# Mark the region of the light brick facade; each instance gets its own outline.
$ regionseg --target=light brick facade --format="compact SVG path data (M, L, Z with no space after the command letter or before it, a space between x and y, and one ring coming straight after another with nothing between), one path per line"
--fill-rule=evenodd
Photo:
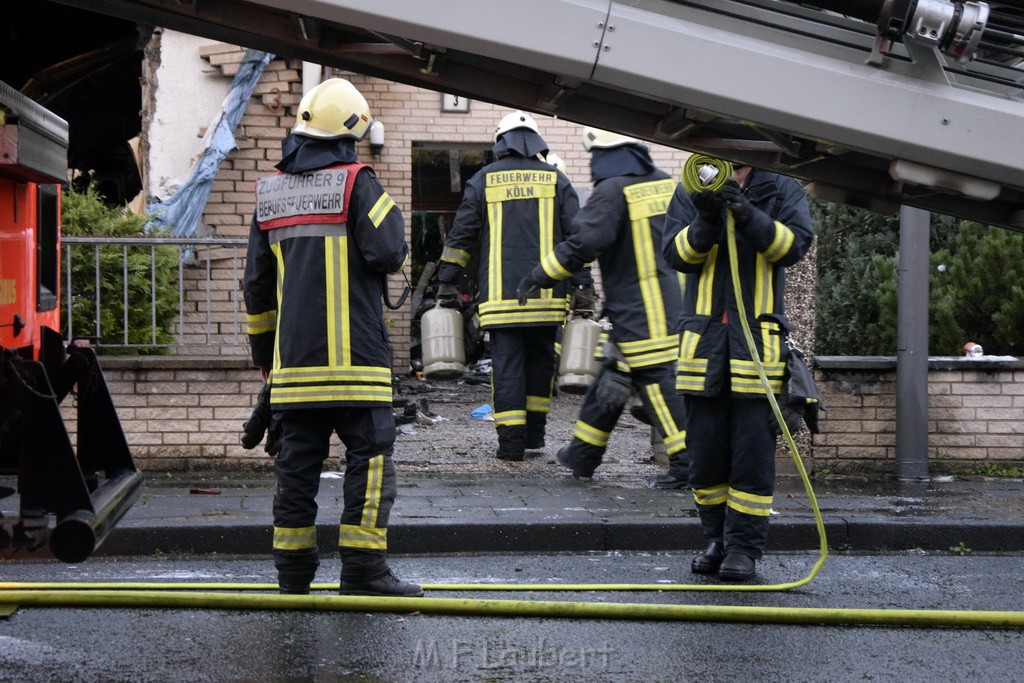
M932 360L928 378L928 455L931 474L977 473L985 468L1020 467L1024 464L1024 361L955 360L946 361ZM855 361L845 359L839 364L823 358L817 376L827 410L822 421L822 433L814 437L809 469L845 473L872 472L896 473L896 373L894 360L868 359L858 368Z
M175 358L101 358L131 448L142 469L268 468L271 463L262 450L244 451L238 443L241 424L249 415L260 382L248 361L243 319L238 321L235 309L245 255L221 248L210 253L199 249L199 266L186 270L186 303L182 356ZM984 465L1024 465L1024 364L992 372L941 369L930 373L929 453L933 472L970 472ZM469 113L442 113L440 93L345 73L365 95L376 118L385 125L386 140L379 160L373 158L367 142L359 143L360 159L371 164L411 226L413 145L458 143L490 146L495 125L508 109L472 100ZM809 471L895 473L895 370L863 367L858 370L818 370L827 411L822 420L824 432L811 440L804 431L796 440ZM301 92L301 62L277 59L268 64L236 132L237 147L219 168L203 217L204 235L242 239L247 237L255 179L271 172L280 155L280 143L293 123ZM813 348L814 252L789 274L786 308L794 328L794 341L804 349ZM551 149L565 160L570 177L579 188L589 187L589 155L582 149L579 124L537 115L538 124ZM399 311L388 311L396 375L408 372L411 314L408 303ZM201 47L201 54L228 79L235 75L245 51L236 47L219 44ZM651 146L656 164L676 175L686 155L675 149ZM405 277L389 277L391 299L396 300L406 284ZM778 451L779 471L794 471L789 452L783 447ZM206 336L206 298L210 298L212 345ZM209 295L203 286L207 255L212 275Z
M426 143L492 145L495 125L510 109L472 100L468 113L441 112L441 93L341 71L339 75L352 81L367 99L374 117L385 126L386 142L379 159L373 158L367 141L358 144L360 159L372 166L386 189L405 214L407 229L411 227L412 181L412 146ZM301 98L301 61L273 59L264 71L235 133L237 149L228 154L217 173L201 221L215 237L247 237L255 182L258 177L275 172L274 166L280 159L280 145L295 120L295 109ZM589 187L589 156L581 145L580 125L536 114L541 132L552 150L565 160L569 175L579 187ZM223 252L214 261L218 311L226 315L215 316L216 334L235 336L236 324L226 313L232 294L241 294L230 256ZM394 355L393 369L398 375L408 372L412 313L408 302L399 311L386 311ZM233 45L215 44L200 47L200 53L228 79L235 75L246 51ZM671 174L677 174L687 153L655 144L650 148L657 164ZM191 336L182 341L203 343L205 309L198 308L188 330ZM408 273L389 277L389 297L396 302L407 283ZM238 345L210 349L205 353L239 354ZM187 296L202 300L206 292L196 291ZM186 353L202 351L190 346Z

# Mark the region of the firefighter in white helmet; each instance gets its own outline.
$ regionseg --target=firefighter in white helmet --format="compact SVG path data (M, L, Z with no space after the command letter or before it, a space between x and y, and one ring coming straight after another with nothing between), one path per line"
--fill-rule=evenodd
M275 462L277 488L273 504L274 527L272 552L282 593L308 593L319 563L316 530L317 496L320 474L335 432L345 446L344 502L339 537L341 593L410 597L424 594L419 586L396 578L387 565L387 524L397 489L392 454L396 431L392 409L391 360L381 305L387 274L401 270L408 256L403 215L370 168L357 160L356 143L365 136L373 120L365 99L349 81L335 77L318 85L301 99L292 133L283 140L279 173L258 179L244 280L244 291L253 360L269 383L273 418L280 421L280 449Z
M498 439L496 458L507 461L523 461L526 450L543 448L547 415L551 404L555 366L554 344L568 309L568 285L561 283L540 293L520 308L516 296L517 283L568 234L579 207L578 197L568 178L542 159L549 151L532 115L517 110L503 117L495 128L493 153L496 159L469 179L440 260L438 301L442 305L457 305L456 281L479 243L479 317L481 327L490 333L494 421Z
M600 264L605 302L603 312L613 325L609 335L611 344L604 366L585 397L570 443L558 451L558 460L578 477L590 477L601 463L612 431L634 391L639 392L652 424L660 431L670 458L685 459L685 418L683 401L675 389L675 368L679 343L677 327L681 306L680 279L660 254L665 212L677 184L669 175L655 166L647 147L635 138L593 128L583 129L583 147L590 152L593 190L575 221L573 234L554 248L519 284L520 301L525 303L536 288L550 287L595 258Z

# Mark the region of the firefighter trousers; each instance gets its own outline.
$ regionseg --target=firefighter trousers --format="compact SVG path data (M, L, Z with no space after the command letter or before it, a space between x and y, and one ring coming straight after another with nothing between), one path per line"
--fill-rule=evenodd
M492 402L498 441L498 456L510 459L522 459L524 450L543 447L547 417L552 399L555 371L554 345L558 327L551 325L525 327L496 328L489 330L492 368Z
M387 572L387 525L397 488L392 455L396 431L392 407L388 405L379 407L349 407L283 410L278 413L282 422L281 450L275 464L277 487L273 504L274 532L272 551L281 587L309 587L319 563L316 531L317 497L323 464L329 455L331 434L336 432L345 447L345 463L343 487L344 502L339 529L339 553L342 561L341 580L360 581L378 578Z
M664 363L650 366L630 368L630 376L649 416L664 441L666 452L672 462L683 468L687 466L685 421L686 415L683 397L677 393L675 386L675 363ZM604 367L588 390L575 425L572 440L560 457L572 469L575 476L590 477L601 463L612 432L624 409L627 401L613 410L603 408L596 397L602 374L612 371Z
M761 559L766 541L774 487L776 438L771 426L774 417L768 400L762 397L736 397L727 391L712 397L686 395L689 415L688 423L687 452L690 458L690 483L703 529L708 541L722 541L726 553L737 551L756 560Z

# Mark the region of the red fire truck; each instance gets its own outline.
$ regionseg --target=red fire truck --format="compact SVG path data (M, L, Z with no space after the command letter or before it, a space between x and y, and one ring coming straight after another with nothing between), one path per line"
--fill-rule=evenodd
M37 549L47 544L54 557L71 563L86 560L138 497L143 478L135 466L94 351L85 343L66 343L60 333L60 213L61 185L67 178L68 127L65 121L0 81L0 549ZM72 395L77 413L75 438L69 433L59 405ZM3 513L16 500L18 514Z

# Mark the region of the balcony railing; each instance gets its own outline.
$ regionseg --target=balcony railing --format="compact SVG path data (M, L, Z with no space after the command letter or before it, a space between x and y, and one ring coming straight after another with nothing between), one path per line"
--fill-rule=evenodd
M63 268L64 284L63 299L64 333L68 339L87 337L100 349L163 349L172 354L247 355L248 349L245 313L241 289L243 263L247 240L239 238L122 238L65 236L61 239L64 250ZM158 306L167 304L158 294L157 275L162 266L158 264L158 248L176 247L177 318L171 327L158 323ZM72 277L73 254L79 250L92 250L92 292L76 292ZM131 291L129 270L139 270L139 252L144 256L148 251L148 268L141 268L149 275L148 302L140 301L141 292ZM90 329L75 329L72 308L92 305L95 315ZM141 322L137 313L130 318L129 309L137 310L148 305L148 322ZM120 251L120 278L113 277L111 262ZM82 301L83 296L93 296L94 302ZM175 338L168 342L168 332ZM140 334L140 326L147 328Z

